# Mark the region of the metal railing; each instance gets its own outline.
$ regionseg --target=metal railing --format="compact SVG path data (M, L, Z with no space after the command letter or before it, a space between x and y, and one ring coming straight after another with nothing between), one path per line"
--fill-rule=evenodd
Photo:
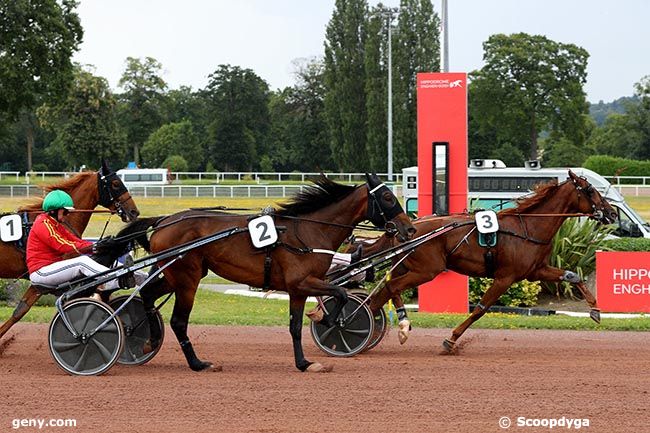
M15 177L16 181L19 181L20 172L18 171L0 171L0 181L4 176L5 178L10 177Z

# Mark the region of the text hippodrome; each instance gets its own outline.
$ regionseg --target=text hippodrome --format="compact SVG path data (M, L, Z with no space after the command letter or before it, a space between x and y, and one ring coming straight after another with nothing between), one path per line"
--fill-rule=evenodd
M650 295L650 269L642 268L614 268L612 271L612 280L626 280L626 283L613 283L613 293L618 295L623 294L646 295ZM631 283L630 280L649 280L644 283L640 282L636 283Z

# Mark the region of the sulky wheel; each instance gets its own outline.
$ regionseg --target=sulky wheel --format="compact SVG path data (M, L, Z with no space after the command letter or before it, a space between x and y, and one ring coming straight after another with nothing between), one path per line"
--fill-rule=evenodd
M388 333L389 327L388 319L385 311L382 307L374 316L374 331L372 336L368 344L364 347L362 351L365 352L370 350L377 346L383 339L386 335ZM367 303L368 292L363 291L354 291L351 293Z
M155 312L155 317L154 326L157 326L161 335L160 342L152 351L145 353L143 349L145 342L149 341L151 335L149 322L146 315L142 299L137 295L117 314L122 322L126 339L123 352L119 358L117 363L128 365L141 365L146 363L150 360L157 354L161 347L164 336L164 325L162 317L158 311ZM109 302L110 307L115 311L129 298L128 294L111 299Z
M321 323L311 322L311 329L312 338L318 347L329 355L341 357L349 357L361 352L371 339L374 331L374 320L372 314L361 298L354 295L348 295L348 301L344 306L340 315L335 321L335 325L329 328ZM326 311L333 310L335 303L335 299L327 296L323 301Z
M76 338L67 327L58 311L51 322L48 335L50 352L58 366L70 374L87 376L103 374L113 366L122 352L124 340L124 335L121 321L116 317L111 317L113 311L108 305L93 299L84 298L69 302L63 308L64 314L78 335ZM108 321L101 329L97 329L99 325L108 319Z

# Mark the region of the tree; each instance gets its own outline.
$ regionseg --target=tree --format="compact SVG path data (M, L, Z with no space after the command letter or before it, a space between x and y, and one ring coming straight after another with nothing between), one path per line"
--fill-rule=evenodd
M117 123L116 99L112 93L106 79L96 76L77 65L75 72L73 85L66 99L55 105L45 104L38 109L37 114L42 125L55 133L56 137L52 145L62 150L64 158L69 166L79 166L85 164L91 166L96 163L102 158L114 162L122 162L126 151L125 138Z
M129 147L133 150L133 159L136 163L140 163L140 148L152 132L160 126L163 122L164 93L167 87L166 83L160 76L162 66L155 58L147 57L143 60L138 58L126 57L126 68L118 84L125 91L120 96L120 122L126 130Z
M650 75L642 78L639 82L635 84L635 95L639 100L638 104L630 104L627 110L632 128L639 134L638 150L635 157L639 159L650 159Z
M387 38L389 18L395 12L380 3L370 11L367 26L367 37L365 47L365 66L366 82L365 86L367 118L367 129L366 144L367 164L366 170L381 172L385 171L387 167Z
M397 29L393 46L394 54L393 95L394 117L394 163L397 169L417 164L417 128L416 77L418 72L432 72L439 71L440 48L439 43L439 34L440 20L434 11L430 0L401 0Z
M367 122L365 88L366 84L364 52L366 37L366 24L367 2L363 0L336 0L335 9L326 29L325 54L325 69L324 74L326 90L325 109L333 158L339 169L346 171L364 170L367 166L365 160L359 156L364 154L366 146L366 120Z
M24 123L27 148L27 170L32 170L32 150L34 143L35 118L32 111L43 102L55 103L66 95L73 78L73 65L70 59L82 40L83 32L78 15L75 11L77 5L74 0L63 0L17 1L3 0L0 9L0 113L13 120L22 115L26 119Z
M559 43L540 36L519 33L511 35L493 35L484 44L485 67L473 74L474 98L476 119L483 123L482 128L498 130L503 140L516 144L522 143L522 137L527 137L527 148L521 148L534 159L538 157L538 137L541 131L555 131L566 137L578 146L584 145L586 127L584 116L588 109L583 88L585 82L588 53L576 45Z
M205 91L208 98L212 116L209 126L210 140L208 144L209 160L216 166L223 166L225 170L250 170L257 165L258 157L268 154L267 136L270 125L268 106L269 96L268 84L251 70L229 65L220 65L217 70L209 76L210 81Z
M185 162L186 169L180 171L197 171L203 162L203 150L197 134L195 132L191 121L187 119L180 122L165 124L151 134L145 143L142 148L142 159L146 166L151 167L166 167L163 162L169 157L174 155L182 158Z

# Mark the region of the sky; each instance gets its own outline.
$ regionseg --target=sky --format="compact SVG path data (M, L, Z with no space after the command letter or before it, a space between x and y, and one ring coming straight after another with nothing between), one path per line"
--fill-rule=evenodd
M73 60L80 63L94 65L96 74L105 77L114 90L118 90L119 79L124 70L126 57L154 57L163 65L163 78L171 89L183 85L198 89L207 86L209 76L221 63L251 69L268 83L272 90L294 85L295 60L323 56L326 27L334 9L335 0L81 0L78 9L84 31L84 40ZM449 20L449 63L451 72L468 72L483 67L483 43L492 34L521 32L543 35L558 42L576 44L590 52L585 89L589 102L610 102L619 97L633 95L635 83L650 73L650 57L647 53L647 43L650 39L650 0L448 0ZM436 12L440 14L442 0L432 0ZM399 6L399 0L383 0L384 5Z

